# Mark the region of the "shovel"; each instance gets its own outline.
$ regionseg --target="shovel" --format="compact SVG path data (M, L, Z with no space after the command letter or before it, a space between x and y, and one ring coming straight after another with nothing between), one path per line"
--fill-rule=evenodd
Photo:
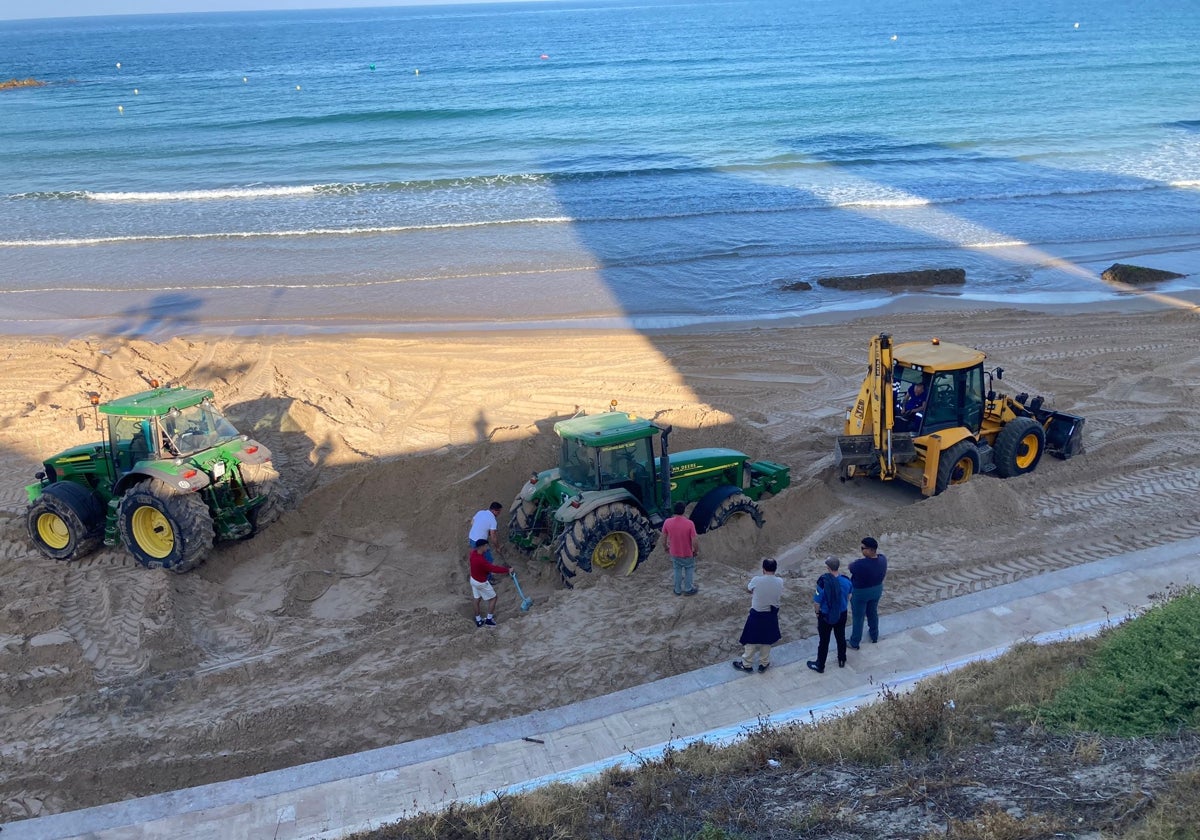
M528 611L533 605L533 599L526 597L520 585L516 571L512 570L510 574L518 593L522 597L521 608L522 611Z

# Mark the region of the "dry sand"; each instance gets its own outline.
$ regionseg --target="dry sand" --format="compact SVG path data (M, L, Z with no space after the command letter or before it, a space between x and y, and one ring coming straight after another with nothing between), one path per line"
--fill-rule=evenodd
M1200 317L1165 305L1159 312L1062 314L988 310L877 315L848 323L671 335L506 333L409 337L144 342L0 340L0 819L9 820L220 780L426 736L607 693L732 658L747 604L744 584L763 554L774 553L794 580L784 600L785 641L814 633L806 592L825 554L854 558L861 535L876 534L892 563L883 613L899 610L1110 554L1149 547L1200 534ZM462 545L470 515L494 498L508 503L529 471L555 462L552 422L582 409L600 411L612 398L625 409L674 423L673 447L729 446L792 465L793 487L765 504L766 526L739 525L705 536L696 598L674 598L662 547L630 578L591 577L575 590L562 589L552 566L507 550L536 605L524 614L509 582L500 582L499 628L478 631L472 622ZM284 516L255 539L218 548L198 571L181 576L138 568L118 549L105 549L77 564L54 563L32 550L24 529L24 489L44 456L93 438L87 391L110 397L142 389L150 377L213 389L235 423L270 446L293 500ZM1042 393L1049 406L1086 416L1086 453L1066 463L1048 457L1034 474L1005 481L985 476L928 501L906 485L836 480L832 445L863 372L868 337L882 329L902 340L935 336L978 346L1005 369L1005 390Z

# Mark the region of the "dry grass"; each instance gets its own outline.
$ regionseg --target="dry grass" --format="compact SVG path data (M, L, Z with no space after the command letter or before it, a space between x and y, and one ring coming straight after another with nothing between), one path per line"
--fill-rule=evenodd
M530 840L566 838L720 840L728 838L859 838L869 840L946 837L964 840L1022 840L1104 833L1105 840L1200 840L1200 735L1176 732L1173 736L1135 739L1089 733L1056 734L1042 726L1040 710L1080 674L1117 628L1093 639L1045 646L1020 645L1000 658L927 679L905 694L883 687L877 703L817 724L797 723L776 727L761 719L729 748L700 742L666 750L660 759L607 771L589 785L553 785L519 796L501 795L480 807L456 805L358 837Z

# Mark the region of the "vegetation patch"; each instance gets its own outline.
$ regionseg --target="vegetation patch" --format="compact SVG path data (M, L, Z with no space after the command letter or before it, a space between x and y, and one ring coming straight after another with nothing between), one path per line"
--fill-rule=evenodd
M1115 735L1138 736L1200 728L1200 594L1194 591L1160 604L1109 634L1083 671L1043 709L1043 721L1053 727Z

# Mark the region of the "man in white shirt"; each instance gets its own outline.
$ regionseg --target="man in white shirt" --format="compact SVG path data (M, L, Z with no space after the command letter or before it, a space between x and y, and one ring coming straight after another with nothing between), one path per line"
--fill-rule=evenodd
M482 539L487 541L487 546L483 553L489 563L495 563L495 557L492 551L499 551L498 533L498 524L497 517L504 510L500 502L494 500L487 509L479 511L473 516L468 536L468 550L473 549L477 541Z

